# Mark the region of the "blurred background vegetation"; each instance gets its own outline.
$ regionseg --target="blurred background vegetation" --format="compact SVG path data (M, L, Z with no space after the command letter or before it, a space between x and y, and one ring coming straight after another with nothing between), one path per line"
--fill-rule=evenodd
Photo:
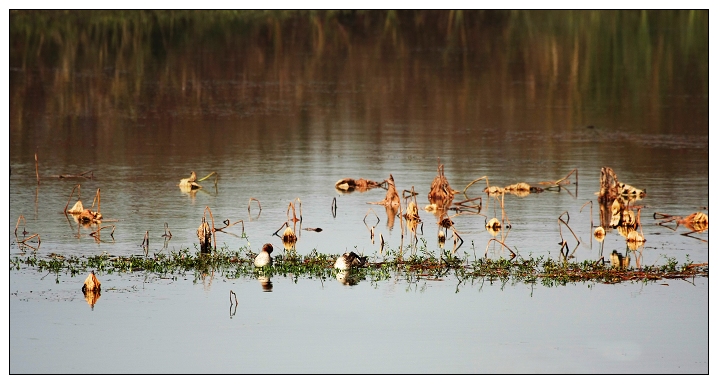
M345 96L347 105L358 106L357 114L372 108L392 108L378 105L373 96L378 92L419 116L426 107L453 119L472 108L501 100L501 105L565 105L578 113L589 105L604 114L614 109L659 109L666 103L698 103L707 107L708 83L708 11L486 11L10 11L11 118L22 125L24 111L40 107L62 116L94 116L110 114L132 117L159 110L199 114L248 114L276 112L298 113L312 105L327 104L310 86L329 87L318 93L332 93L332 105L341 105ZM446 95L432 90L448 86L454 88L446 108ZM681 100L679 95L701 95L699 99ZM277 86L257 87L256 82ZM696 129L707 134L707 125Z

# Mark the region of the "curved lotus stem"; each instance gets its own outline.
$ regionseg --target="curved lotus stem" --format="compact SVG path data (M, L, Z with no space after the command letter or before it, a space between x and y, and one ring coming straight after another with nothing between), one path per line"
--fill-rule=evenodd
M80 184L79 184L75 186L71 192L70 197L69 195L68 201L63 212L63 213L67 214L67 208L69 205L69 203L73 194L76 188L78 191L78 202L80 199Z
M506 244L499 240L494 238L492 238L487 242L487 246L485 252L485 257L487 257L489 245L490 244L492 240L493 241L497 242L506 248L511 254L511 259L515 258L517 255L514 251L509 248Z
M484 179L486 180L487 188L489 188L489 185L488 176L484 176L474 180L467 185L462 192L463 193L465 193L468 188L475 183L479 181Z

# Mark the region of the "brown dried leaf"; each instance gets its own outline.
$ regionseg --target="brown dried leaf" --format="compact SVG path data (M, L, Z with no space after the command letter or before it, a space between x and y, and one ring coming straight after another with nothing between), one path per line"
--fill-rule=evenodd
M82 288L83 293L88 291L93 292L99 292L101 289L101 284L94 274L94 272L90 272L90 273L86 279Z

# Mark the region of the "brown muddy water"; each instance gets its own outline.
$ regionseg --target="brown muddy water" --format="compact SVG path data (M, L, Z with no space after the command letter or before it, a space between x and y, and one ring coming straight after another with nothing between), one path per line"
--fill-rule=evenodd
M9 256L142 255L145 232L149 232L149 256L197 248L196 230L207 206L217 220L244 220L246 239L238 226L217 235L218 246L235 250L248 245L256 253L269 241L280 254L284 247L273 233L285 222L288 204L298 197L302 203L302 228L323 228L323 232L299 231L298 254L360 252L377 261L388 257L372 239L364 219L370 208L380 217L375 230L393 250L403 244L399 219L391 227L384 207L366 204L384 199L384 189L341 194L333 186L341 178L395 179L398 191L415 188L423 208L440 158L452 188L459 190L482 175L498 186L556 180L577 168L579 184L523 197L506 195L504 204L513 227L496 235L523 257L560 257L558 217L567 210L580 244L562 229L575 260L596 260L614 250L631 256L631 265L661 265L668 261L708 263L708 243L655 224L654 211L683 216L708 210L708 122L707 13L465 13L462 18L428 11L423 18L408 13L260 17L242 29L232 22L178 21L169 28L161 20L146 34L130 19L103 35L97 25L31 27L23 33L11 27L9 164ZM274 276L272 292L264 292L258 280L222 276L162 278L151 274L99 275L104 293L91 310L80 291L85 275L49 275L27 268L9 271L10 373L708 373L708 278L613 285L579 283L556 287L461 282L450 276L441 281L395 279L349 286L333 281ZM602 251L590 225L600 224L597 201L600 168L611 166L622 181L647 191L641 218L646 244L634 253L615 229L607 232ZM103 225L115 225L114 236L90 237L96 227L82 227L62 213L73 187L79 184L85 206L100 188ZM492 235L484 229L485 216L463 215L452 218L464 241L457 254L472 260L481 257ZM184 193L176 185L193 170L201 177L215 170L219 183L203 182L204 189ZM438 252L436 217L420 209L426 249ZM20 214L26 219L25 229L42 237L37 250L17 244L14 230ZM483 194L484 181L467 190L468 197L483 196L482 215L502 218L496 202ZM487 257L508 257L508 252L493 241ZM92 180L53 177L93 170ZM236 293L240 304L233 315L227 299L230 290ZM262 211L247 209L250 197L261 201ZM36 181L34 154L38 154L40 182ZM163 237L166 222L173 236L167 243ZM63 27L81 31L63 34ZM708 230L696 237L708 240Z

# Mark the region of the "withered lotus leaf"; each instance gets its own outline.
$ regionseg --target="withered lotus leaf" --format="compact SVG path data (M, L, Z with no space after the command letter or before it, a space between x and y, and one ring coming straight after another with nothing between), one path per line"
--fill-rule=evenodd
M91 271L85 281L82 288L83 293L90 291L91 292L99 292L101 289L101 284L94 274L94 271Z
M688 228L694 231L698 232L702 232L708 229L708 216L701 212L697 212L690 215L685 219L686 223L684 225Z
M421 218L419 218L418 209L416 205L413 201L409 202L409 203L407 207L406 216L407 219L417 221Z
M448 207L454 199L454 195L459 192L451 188L447 179L444 175L444 166L440 164L437 171L437 175L432 182L428 196L430 202L440 207Z
M419 222L419 220L407 219L407 227L412 233L416 233L416 230L418 226Z
M364 192L371 189L379 187L381 183L380 183L362 178L358 179L345 178L340 180L335 183L335 187L337 190L349 192L356 190L360 192Z
M67 211L68 213L73 214L81 214L84 210L84 208L82 203L79 199L73 206L70 210Z
M622 196L630 202L642 199L646 196L646 190L639 189L619 181L614 171L609 167L602 167L600 177L600 188L598 194L598 198L599 202L606 203L612 202L617 198Z
M621 223L622 226L634 228L636 227L636 216L634 212L632 210L628 209L624 209L622 216Z
M618 182L617 185L618 191L620 195L630 198L632 200L639 200L645 197L646 193L645 189L642 190L621 182Z
M98 212L94 212L89 209L84 209L79 215L78 219L80 223L96 223L102 220L102 214Z
M503 189L499 187L495 186L485 187L484 192L485 192L490 195L498 195L502 193L503 191Z
M208 253L210 249L211 245L212 235L212 231L209 225L204 218L203 219L199 227L198 226L197 234L200 245L201 252Z
M610 226L614 228L619 225L623 217L623 210L625 209L625 205L623 204L623 200L619 197L614 200L611 206L611 217Z
M514 184L504 187L504 191L508 192L521 191L531 192L531 187L529 184L522 182Z
M389 178L387 180L388 189L384 200L383 201L383 205L387 206L398 207L400 204L400 198L395 186L395 181L394 183L393 175L390 174Z
M180 180L179 186L182 191L190 191L190 190L202 188L196 181L197 179L196 173L193 170L189 178L185 178Z
M398 208L400 205L400 198L395 186L394 180L392 175L390 174L388 179L385 180L387 184L387 192L384 200L377 202L371 202L367 204L372 204L383 205L388 208Z

